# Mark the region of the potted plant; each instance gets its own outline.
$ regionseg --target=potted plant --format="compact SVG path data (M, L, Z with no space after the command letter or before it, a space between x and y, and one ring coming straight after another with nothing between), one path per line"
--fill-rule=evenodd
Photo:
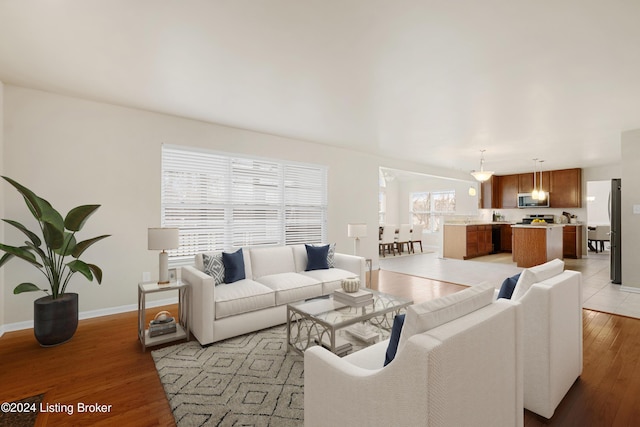
M38 299L34 303L34 334L41 346L54 346L68 341L74 335L78 322L78 295L74 293L67 293L66 289L72 276L76 273L80 273L90 281L95 278L100 285L102 278L102 271L98 266L83 262L80 257L86 249L110 235L103 235L78 242L75 234L80 231L89 217L98 209L101 205L84 205L71 209L64 218L51 204L14 180L3 176L23 197L28 208L39 224L41 237L17 221L4 219L4 221L24 233L28 239L23 246L13 246L0 243L0 250L5 252L0 261L0 268L12 258L19 258L29 263L43 273L49 284L49 289L43 289L30 282L19 283L12 293L17 294L24 292L43 291L49 295Z

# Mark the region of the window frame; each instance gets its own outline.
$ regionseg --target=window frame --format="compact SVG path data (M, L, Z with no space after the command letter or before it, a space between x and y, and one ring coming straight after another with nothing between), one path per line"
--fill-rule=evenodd
M328 166L297 162L176 145L163 144L161 151L161 226L180 228L180 248L169 252L169 266L191 265L196 253L219 251L232 251L242 247L291 245L303 243L316 244L326 242L327 232L327 196Z

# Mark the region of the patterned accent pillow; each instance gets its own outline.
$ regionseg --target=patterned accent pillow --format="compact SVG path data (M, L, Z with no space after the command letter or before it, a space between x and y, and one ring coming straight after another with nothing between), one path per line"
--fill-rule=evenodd
M224 283L225 270L222 257L222 253L218 253L213 255L203 254L204 272L214 278L215 286Z
M329 245L329 249L327 259L329 268L335 268L335 243Z

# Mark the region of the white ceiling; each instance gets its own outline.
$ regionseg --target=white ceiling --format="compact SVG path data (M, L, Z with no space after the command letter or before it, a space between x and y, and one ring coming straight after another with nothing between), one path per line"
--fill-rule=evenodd
M466 171L479 168L479 149L486 149L486 168L501 173L531 171L534 157L545 159L545 168L586 167L620 162L620 132L640 127L640 1L636 0L392 0L0 0L0 81L7 83L344 147Z

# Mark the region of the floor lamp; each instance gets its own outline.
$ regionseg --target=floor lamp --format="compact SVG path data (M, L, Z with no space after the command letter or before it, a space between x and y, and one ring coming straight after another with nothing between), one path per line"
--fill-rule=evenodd
M359 242L361 237L367 237L367 225L363 223L354 223L352 224L348 224L348 237L355 238L354 243L354 255L358 256L359 248Z

